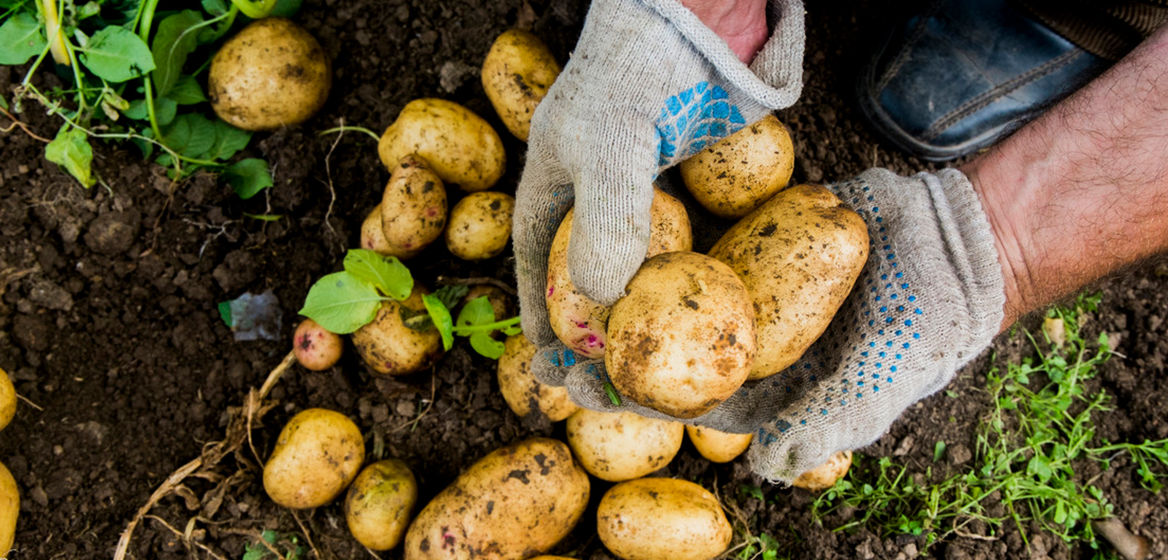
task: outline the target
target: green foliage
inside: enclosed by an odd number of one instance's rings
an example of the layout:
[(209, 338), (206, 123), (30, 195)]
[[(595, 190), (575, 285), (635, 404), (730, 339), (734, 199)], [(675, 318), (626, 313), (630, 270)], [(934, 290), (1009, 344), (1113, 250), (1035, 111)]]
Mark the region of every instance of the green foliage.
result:
[(401, 301), (408, 298), (413, 289), (413, 281), (410, 271), (397, 259), (393, 257), (385, 257), (373, 251), (365, 249), (352, 249), (347, 252), (343, 263), (344, 269), (366, 283), (373, 286), (382, 293), (396, 300)]
[(348, 271), (342, 271), (327, 275), (319, 280), (310, 288), (303, 307), (298, 313), (314, 320), (327, 330), (339, 334), (350, 334), (373, 320), (382, 301), (389, 299), (380, 295), (375, 287)]
[(65, 124), (58, 132), (56, 136), (50, 143), (46, 145), (45, 154), (48, 160), (63, 167), (84, 186), (89, 187), (95, 183), (95, 179), (92, 175), (91, 164), (93, 157), (92, 149), (84, 132)]
[(155, 64), (149, 48), (136, 34), (122, 27), (111, 26), (103, 28), (93, 35), (81, 49), (81, 60), (93, 74), (108, 82), (119, 83), (141, 76), (155, 69)]
[(0, 64), (11, 65), (20, 65), (42, 52), (47, 46), (43, 29), (37, 21), (35, 15), (25, 12), (18, 12), (6, 20), (0, 27)]
[[(1080, 331), (1081, 314), (1095, 310), (1097, 297), (1081, 297), (1073, 309), (1055, 308), (1048, 315), (1064, 323), (1066, 335), (1065, 345), (1040, 344), (1027, 332), (1038, 358), (989, 370), (985, 389), (993, 405), (978, 427), (975, 460), (971, 468), (934, 485), (918, 481), (932, 480), (931, 467), (919, 478), (911, 474), (908, 467), (894, 464), (888, 457), (856, 462), (867, 468), (856, 468), (815, 500), (813, 508), (817, 517), (841, 507), (855, 508), (859, 515), (836, 530), (865, 526), (891, 533), (924, 535), (924, 548), (961, 531), (975, 520), (985, 523), (995, 534), (1011, 520), (1024, 537), (1032, 520), (1067, 542), (1082, 542), (1094, 549), (1097, 545), (1090, 521), (1110, 516), (1112, 507), (1100, 489), (1076, 474), (1086, 462), (1095, 462), (1107, 469), (1116, 454), (1125, 453), (1131, 458), (1145, 488), (1158, 492), (1168, 464), (1168, 440), (1113, 444), (1097, 441), (1092, 414), (1106, 411), (1110, 396), (1103, 391), (1087, 392), (1084, 385), (1111, 356), (1105, 334), (1093, 341), (1084, 340)], [(935, 460), (944, 453), (943, 441), (934, 448)], [(990, 509), (991, 501), (1001, 505)]]
[[(300, 542), (299, 536), (295, 534), (281, 534), (271, 530), (264, 530), (261, 534), (262, 542), (252, 542), (247, 545), (241, 560), (304, 560), (307, 556), (307, 549)], [(274, 550), (280, 554), (275, 554)]]

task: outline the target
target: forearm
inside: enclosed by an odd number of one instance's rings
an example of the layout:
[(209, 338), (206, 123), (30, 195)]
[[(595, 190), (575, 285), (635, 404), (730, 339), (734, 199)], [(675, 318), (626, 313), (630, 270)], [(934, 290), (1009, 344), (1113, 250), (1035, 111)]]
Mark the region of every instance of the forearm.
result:
[(744, 63), (749, 63), (768, 38), (768, 28), (766, 24), (766, 0), (681, 0), (682, 4), (696, 15), (708, 27), (724, 40)]
[(963, 167), (980, 195), (992, 226), (1006, 282), (1006, 315), (1003, 330), (1019, 317), (1109, 273), (1168, 248), (1168, 28), (1162, 28), (1109, 71), (981, 157)]

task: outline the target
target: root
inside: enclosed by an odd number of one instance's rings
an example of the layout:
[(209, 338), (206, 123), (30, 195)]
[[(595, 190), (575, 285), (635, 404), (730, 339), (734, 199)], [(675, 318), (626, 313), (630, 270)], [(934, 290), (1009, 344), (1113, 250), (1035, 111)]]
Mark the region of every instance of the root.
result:
[(12, 124), (4, 128), (0, 128), (0, 132), (8, 133), (16, 127), (18, 127), (29, 136), (34, 139), (44, 143), (48, 143), (52, 140), (38, 135), (31, 130), (26, 123), (22, 122), (6, 109), (2, 106), (0, 106), (0, 113), (2, 113), (13, 122)]

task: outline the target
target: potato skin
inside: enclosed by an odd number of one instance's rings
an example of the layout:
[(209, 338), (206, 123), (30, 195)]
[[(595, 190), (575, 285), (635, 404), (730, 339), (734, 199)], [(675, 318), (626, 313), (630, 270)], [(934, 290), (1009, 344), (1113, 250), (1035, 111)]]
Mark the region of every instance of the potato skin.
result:
[(614, 555), (627, 560), (708, 560), (721, 554), (730, 544), (733, 531), (716, 497), (699, 485), (685, 480), (666, 478), (643, 478), (614, 485), (602, 498), (597, 509), (597, 533), (604, 544)]
[(0, 431), (8, 425), (15, 415), (17, 407), (17, 399), (14, 386), (8, 374), (0, 367)]
[(263, 469), (263, 485), (270, 498), (279, 505), (295, 509), (311, 508), (329, 503), (347, 487), (357, 474), (364, 459), (364, 439), (357, 425), (344, 414), (326, 409), (315, 408), (302, 411), (294, 416), (280, 432), (274, 449)]
[(512, 29), (504, 32), (496, 39), (484, 60), (481, 72), (481, 79), (484, 91), (504, 124), (512, 134), (522, 141), (527, 142), (531, 118), (536, 108), (562, 69), (545, 44), (536, 36), (526, 31)]
[(508, 337), (504, 343), (504, 352), (497, 362), (497, 377), (500, 390), (506, 402), (514, 413), (522, 417), (528, 415), (533, 409), (541, 412), (554, 422), (563, 420), (578, 410), (578, 406), (572, 402), (565, 387), (555, 387), (543, 384), (531, 374), (530, 365), (537, 349), (522, 333)]
[(401, 302), (383, 301), (374, 320), (360, 328), (352, 334), (352, 341), (358, 353), (366, 364), (377, 373), (391, 375), (402, 375), (418, 371), (432, 364), (442, 353), (441, 338), (436, 329), (429, 328), (424, 331), (417, 331), (405, 325), (401, 317), (402, 307), (414, 312), (426, 312), (422, 297), (426, 292), (416, 284), (409, 297)]
[(294, 334), (294, 341), (293, 350), (297, 360), (301, 366), (313, 371), (321, 371), (332, 367), (339, 359), (343, 350), (343, 342), (339, 336), (327, 330), (311, 319), (304, 319), (297, 328)]
[(755, 351), (755, 321), (750, 295), (742, 282), (730, 267), (708, 256), (690, 252), (672, 252), (655, 256), (644, 263), (627, 286), (627, 295), (614, 303), (607, 329), (609, 347), (605, 357), (606, 369), (616, 389), (639, 404), (678, 418), (694, 418), (711, 410), (735, 392), (749, 376)]
[(686, 186), (703, 207), (716, 215), (727, 218), (741, 218), (762, 204), (787, 184), (791, 177), (794, 165), (793, 145), (788, 130), (774, 115), (767, 115), (762, 120), (737, 132), (706, 148), (680, 164), (680, 172)]
[(330, 63), (319, 43), (304, 29), (288, 20), (280, 18), (265, 18), (251, 23), (223, 45), (213, 58), (208, 77), (208, 95), (215, 113), (227, 123), (245, 130), (267, 130), (300, 123), (312, 116), (326, 101), (331, 84)]
[[(575, 352), (588, 358), (602, 358), (608, 341), (605, 330), (611, 309), (592, 300), (579, 291), (570, 278), (568, 266), (568, 248), (575, 211), (569, 210), (558, 228), (549, 251), (546, 301), (550, 324), (558, 339)], [(650, 210), (651, 220), (650, 236), (646, 259), (665, 252), (692, 250), (693, 237), (690, 222), (684, 206), (679, 200), (655, 188)]]
[(616, 482), (641, 477), (668, 465), (680, 449), (684, 436), (684, 429), (682, 423), (647, 418), (633, 413), (623, 412), (607, 413), (582, 408), (567, 418), (566, 427), (567, 440), (579, 462), (590, 474), (604, 480)]
[(384, 235), (382, 224), (382, 216), (380, 204), (372, 209), (367, 215), (362, 224), (361, 230), (360, 243), (360, 248), (371, 250), (383, 255), (389, 255), (393, 252), (393, 248), (389, 244)]
[(413, 509), (417, 500), (418, 488), (415, 477), (403, 461), (388, 458), (369, 465), (362, 470), (350, 486), (345, 501), (345, 519), (350, 532), (359, 543), (372, 550), (388, 550), (400, 543), (408, 526)]
[(516, 560), (536, 555), (549, 549), (570, 532), (587, 506), (590, 489), (589, 477), (574, 461), (566, 444), (548, 438), (531, 438), (493, 451), (472, 465), (427, 505), (417, 516), (406, 534), (404, 560), (451, 559)]
[(403, 259), (413, 257), (442, 234), (447, 219), (447, 198), (443, 183), (421, 158), (411, 154), (403, 157), (392, 171), (380, 204), (382, 234), (390, 255)]
[(852, 288), (868, 257), (869, 243), (867, 226), (861, 218), (824, 187), (816, 185), (799, 185), (780, 192), (725, 233), (709, 252), (711, 256), (729, 265), (744, 282), (752, 297), (756, 319), (758, 348), (749, 379), (760, 379), (781, 371), (796, 361), (824, 331)]
[(379, 142), (378, 149), (382, 163), (390, 169), (404, 156), (413, 153), (423, 158), (444, 182), (456, 184), (465, 191), (474, 192), (488, 189), (502, 176), (505, 168), (505, 154), (500, 137), (485, 120), (459, 104), (441, 99), (425, 98), (410, 101), (383, 134)]
[(811, 491), (819, 491), (832, 487), (838, 479), (847, 474), (852, 462), (852, 450), (847, 450), (834, 453), (826, 462), (810, 470), (800, 474), (792, 483), (793, 486)]
[(722, 463), (731, 461), (744, 452), (749, 446), (753, 438), (753, 433), (737, 434), (724, 432), (705, 427), (685, 425), (686, 432), (692, 442), (701, 455), (711, 462)]
[(12, 549), (19, 512), (20, 501), (19, 488), (13, 476), (4, 464), (0, 462), (0, 557), (6, 557), (8, 552)]
[(513, 197), (504, 193), (490, 191), (471, 193), (458, 202), (451, 211), (445, 237), (448, 248), (453, 255), (465, 260), (483, 260), (496, 256), (504, 250), (511, 234), (511, 225), (515, 202)]

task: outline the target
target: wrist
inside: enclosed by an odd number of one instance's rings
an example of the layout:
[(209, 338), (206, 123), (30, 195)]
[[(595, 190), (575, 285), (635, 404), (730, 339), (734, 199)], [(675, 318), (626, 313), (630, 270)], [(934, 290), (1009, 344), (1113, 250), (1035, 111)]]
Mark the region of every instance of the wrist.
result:
[(681, 0), (682, 4), (697, 16), (701, 22), (722, 38), (741, 61), (748, 64), (765, 43), (769, 36), (769, 31), (766, 20), (766, 0)]

